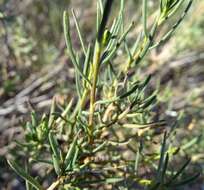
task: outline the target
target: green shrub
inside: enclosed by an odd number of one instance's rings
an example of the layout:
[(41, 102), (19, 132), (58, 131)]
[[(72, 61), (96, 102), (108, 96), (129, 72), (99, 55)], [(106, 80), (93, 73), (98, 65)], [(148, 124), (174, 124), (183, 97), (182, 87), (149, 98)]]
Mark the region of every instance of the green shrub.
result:
[[(176, 163), (174, 156), (178, 154), (179, 148), (172, 143), (175, 133), (176, 124), (169, 125), (156, 113), (157, 105), (157, 91), (153, 91), (148, 88), (151, 80), (151, 76), (143, 78), (137, 74), (137, 70), (146, 55), (150, 50), (159, 46), (170, 38), (172, 34), (181, 22), (192, 4), (192, 0), (160, 0), (160, 6), (154, 14), (155, 18), (153, 22), (149, 22), (148, 11), (148, 0), (143, 0), (142, 7), (142, 24), (143, 28), (136, 39), (129, 39), (128, 35), (135, 29), (136, 23), (132, 22), (128, 25), (124, 22), (126, 0), (120, 0), (120, 9), (115, 11), (117, 15), (113, 16), (113, 22), (109, 22), (113, 6), (118, 7), (113, 0), (108, 0), (104, 3), (98, 0), (97, 7), (96, 38), (94, 44), (90, 43), (86, 45), (83, 35), (73, 9), (72, 13), (82, 49), (83, 55), (73, 49), (70, 31), (69, 13), (65, 11), (63, 15), (64, 33), (69, 56), (75, 68), (76, 88), (78, 96), (77, 101), (73, 98), (61, 113), (56, 112), (57, 105), (54, 97), (49, 116), (44, 115), (40, 120), (33, 111), (31, 121), (25, 125), (25, 142), (17, 142), (21, 150), (26, 166), (22, 167), (15, 158), (8, 160), (9, 165), (25, 180), (27, 189), (44, 189), (45, 182), (50, 184), (48, 190), (57, 189), (93, 189), (97, 188), (106, 189), (176, 189), (196, 179), (200, 174), (187, 175), (185, 170), (191, 160), (183, 161), (182, 165), (177, 168), (172, 169), (172, 165)], [(173, 15), (178, 16), (177, 22), (156, 42), (157, 36), (160, 29)], [(29, 174), (36, 164), (41, 164), (39, 175), (35, 178)], [(161, 143), (154, 144), (159, 141), (162, 137)], [(179, 14), (182, 10), (181, 17)]]

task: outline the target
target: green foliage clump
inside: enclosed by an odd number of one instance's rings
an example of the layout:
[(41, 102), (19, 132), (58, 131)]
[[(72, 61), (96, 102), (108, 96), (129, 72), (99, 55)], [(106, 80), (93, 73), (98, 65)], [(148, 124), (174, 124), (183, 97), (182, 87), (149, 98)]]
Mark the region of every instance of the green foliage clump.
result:
[[(16, 142), (23, 150), (26, 167), (22, 167), (16, 160), (8, 160), (9, 165), (25, 180), (27, 189), (44, 189), (43, 184), (46, 180), (50, 185), (47, 190), (60, 189), (93, 189), (97, 188), (106, 189), (176, 189), (196, 179), (200, 174), (187, 175), (185, 170), (191, 160), (185, 161), (180, 167), (171, 169), (174, 162), (174, 156), (178, 154), (179, 148), (172, 143), (176, 124), (168, 124), (156, 113), (157, 105), (157, 92), (148, 88), (151, 81), (151, 74), (145, 78), (138, 76), (137, 69), (147, 53), (170, 38), (185, 16), (192, 4), (192, 0), (160, 0), (160, 7), (154, 12), (155, 17), (153, 22), (148, 22), (148, 0), (143, 0), (142, 7), (142, 30), (132, 44), (127, 36), (135, 29), (136, 23), (132, 22), (128, 25), (124, 22), (126, 0), (121, 0), (118, 13), (109, 24), (113, 7), (117, 5), (112, 0), (108, 0), (104, 3), (98, 0), (97, 4), (96, 35), (95, 42), (87, 45), (74, 11), (72, 12), (83, 54), (82, 56), (74, 49), (70, 32), (70, 21), (69, 12), (65, 11), (63, 15), (63, 20), (65, 39), (69, 56), (75, 68), (76, 89), (78, 97), (76, 102), (73, 98), (68, 105), (63, 109), (62, 113), (56, 112), (57, 106), (54, 98), (49, 116), (44, 115), (41, 119), (37, 118), (36, 114), (32, 112), (32, 120), (24, 126), (26, 133), (25, 142)], [(155, 40), (159, 30), (173, 15), (177, 15), (179, 19), (157, 43)], [(36, 179), (29, 174), (35, 164), (43, 164), (42, 171)], [(177, 10), (183, 10), (181, 17), (177, 14)]]

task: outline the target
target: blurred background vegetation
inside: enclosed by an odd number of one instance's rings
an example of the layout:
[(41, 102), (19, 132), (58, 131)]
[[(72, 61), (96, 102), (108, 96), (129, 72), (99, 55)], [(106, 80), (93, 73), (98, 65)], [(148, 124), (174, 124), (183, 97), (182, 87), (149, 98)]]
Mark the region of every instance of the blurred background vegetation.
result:
[[(63, 106), (73, 97), (75, 97), (74, 74), (73, 68), (65, 52), (65, 44), (62, 29), (62, 12), (70, 6), (74, 7), (79, 21), (84, 32), (83, 34), (87, 41), (94, 39), (94, 33), (92, 28), (95, 22), (95, 1), (91, 0), (23, 0), (0, 0), (0, 113), (0, 189), (23, 189), (21, 186), (21, 181), (8, 167), (4, 158), (16, 147), (12, 139), (21, 139), (22, 133), (21, 125), (27, 118), (33, 109), (38, 113), (47, 112), (51, 103), (52, 97), (55, 95), (59, 104)], [(142, 67), (138, 71), (142, 76), (150, 72), (154, 75), (152, 84), (152, 88), (158, 88), (159, 94), (160, 106), (158, 110), (162, 114), (171, 122), (179, 119), (180, 128), (177, 132), (178, 136), (175, 143), (183, 145), (181, 154), (184, 156), (188, 154), (192, 157), (193, 164), (204, 167), (204, 141), (202, 136), (204, 132), (204, 48), (204, 1), (199, 0), (195, 0), (190, 12), (181, 25), (176, 31), (175, 35), (166, 43), (151, 52)], [(126, 14), (127, 20), (132, 20), (132, 14), (137, 22), (139, 31), (141, 22), (138, 7), (140, 0), (128, 0)], [(79, 47), (79, 43), (75, 31), (73, 27), (73, 40), (75, 48)], [(193, 189), (204, 189), (204, 184), (201, 176), (200, 183), (193, 187)], [(155, 0), (149, 1), (149, 6), (152, 10), (158, 2)], [(135, 35), (139, 32), (135, 30), (131, 35)]]

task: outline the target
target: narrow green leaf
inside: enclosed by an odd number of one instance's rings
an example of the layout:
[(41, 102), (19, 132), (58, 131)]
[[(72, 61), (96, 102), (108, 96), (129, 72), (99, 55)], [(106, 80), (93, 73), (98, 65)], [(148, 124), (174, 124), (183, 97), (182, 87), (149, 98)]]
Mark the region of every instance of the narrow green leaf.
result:
[[(116, 52), (119, 48), (122, 43), (125, 39), (128, 33), (132, 30), (135, 25), (135, 22), (132, 22), (126, 30), (118, 40), (116, 44), (113, 43), (115, 42), (110, 43), (108, 47), (106, 48), (109, 49), (105, 51), (108, 52), (105, 54), (107, 54), (103, 59), (102, 63), (105, 63), (109, 61), (114, 56)], [(123, 22), (119, 23), (122, 24), (122, 23)], [(121, 20), (122, 22), (122, 19)]]
[(68, 12), (64, 11), (63, 16), (63, 24), (65, 39), (67, 47), (68, 52), (70, 56), (71, 60), (74, 65), (76, 69), (83, 78), (85, 80), (90, 84), (90, 82), (87, 77), (83, 74), (83, 72), (79, 66), (77, 61), (76, 56), (73, 49), (71, 40), (70, 31), (70, 25), (69, 16)]
[(102, 16), (103, 14), (104, 9), (103, 11), (104, 8), (103, 5), (102, 0), (98, 0), (99, 5), (101, 14)]
[[(32, 190), (33, 188), (33, 186), (28, 182), (30, 181), (26, 180), (26, 190)], [(25, 163), (25, 172), (28, 173), (28, 163)]]
[(81, 131), (79, 131), (76, 136), (75, 136), (73, 141), (69, 149), (65, 158), (65, 164), (66, 170), (68, 170), (70, 166), (71, 161), (72, 162), (71, 158), (73, 158), (75, 150), (77, 143), (78, 136), (80, 132)]
[(150, 81), (152, 76), (150, 75), (148, 76), (147, 77), (144, 81), (145, 82), (141, 83), (140, 87), (139, 85), (140, 89), (140, 90), (144, 88), (148, 85)]
[[(122, 20), (122, 18), (119, 14), (118, 18), (114, 19), (112, 26), (110, 30), (110, 39), (106, 47), (105, 51), (106, 53), (105, 52), (106, 56), (107, 56), (110, 51), (111, 53), (112, 48), (113, 49), (117, 42), (117, 38), (119, 34), (121, 26)], [(102, 58), (105, 59), (105, 58), (106, 57)]]
[(198, 143), (199, 139), (203, 136), (200, 135), (199, 136), (194, 138), (185, 144), (180, 147), (182, 148), (180, 149), (185, 150), (193, 146), (194, 144)]
[(53, 131), (50, 131), (48, 136), (50, 145), (52, 150), (52, 151), (57, 158), (59, 160), (60, 160), (60, 156), (59, 145), (52, 132)]
[(43, 187), (31, 176), (24, 171), (26, 170), (23, 170), (21, 166), (18, 165), (15, 161), (11, 160), (7, 160), (8, 163), (13, 170), (25, 180), (26, 180), (34, 187), (38, 190), (43, 190)]
[(140, 157), (140, 152), (139, 147), (138, 149), (135, 156), (135, 160), (134, 169), (136, 174), (138, 174), (139, 161)]
[(139, 123), (127, 124), (123, 124), (122, 127), (131, 128), (143, 129), (157, 127), (165, 126), (166, 124), (166, 122), (162, 120), (157, 122), (143, 123)]
[(52, 114), (55, 112), (56, 100), (55, 96), (52, 100), (52, 102), (49, 116), (48, 127), (50, 129), (54, 121), (55, 116)]
[(142, 32), (140, 32), (139, 35), (138, 35), (136, 40), (132, 48), (131, 49), (131, 53), (133, 56), (136, 52), (139, 46), (141, 38), (142, 38)]
[(101, 14), (101, 11), (99, 1), (97, 1), (97, 5), (96, 18), (96, 29), (97, 33), (98, 33), (101, 20), (101, 17), (103, 16), (100, 16), (104, 14)]
[(29, 129), (32, 134), (32, 135), (36, 134), (36, 129), (29, 121), (27, 122), (26, 123), (26, 130)]
[(107, 141), (104, 141), (103, 143), (98, 146), (94, 149), (93, 150), (92, 152), (95, 153), (101, 150), (107, 145)]
[(83, 184), (90, 184), (88, 185), (93, 184), (111, 184), (118, 183), (124, 180), (124, 178), (116, 177), (114, 178), (108, 178), (96, 180), (82, 181), (80, 181), (81, 186)]
[(33, 157), (32, 162), (41, 163), (52, 165), (53, 165), (52, 160), (36, 159), (34, 159)]
[(168, 185), (169, 185), (181, 175), (185, 169), (189, 164), (191, 160), (192, 159), (188, 159), (184, 164), (176, 173), (169, 181), (167, 184)]
[(74, 99), (72, 98), (69, 103), (66, 107), (64, 111), (63, 111), (61, 115), (63, 117), (59, 117), (56, 121), (56, 124), (60, 124), (60, 122), (64, 119), (61, 119), (66, 117), (66, 116), (69, 112), (72, 107)]
[(81, 32), (81, 31), (78, 20), (77, 21), (76, 15), (74, 9), (72, 9), (72, 13), (76, 27), (80, 42), (84, 53), (84, 55), (86, 55), (86, 51), (85, 44), (83, 40), (83, 38)]
[(84, 75), (86, 75), (87, 77), (88, 73), (88, 69), (90, 68), (91, 52), (91, 45), (89, 44), (86, 55), (84, 63), (84, 70), (83, 71)]
[(162, 13), (164, 9), (164, 4), (163, 6), (164, 2), (163, 0), (160, 0), (160, 15)]
[(53, 165), (56, 173), (59, 177), (61, 175), (60, 162), (60, 161), (55, 154), (52, 154)]
[(169, 155), (167, 152), (165, 159), (162, 171), (161, 176), (161, 182), (163, 185), (164, 181), (164, 180), (166, 173), (169, 160)]
[(110, 183), (111, 184), (120, 182), (124, 180), (123, 178), (108, 178), (104, 181), (106, 181), (106, 183)]
[(173, 2), (170, 6), (169, 8), (171, 9), (176, 6), (179, 2), (182, 2), (182, 0), (177, 0), (173, 1)]
[(136, 91), (137, 88), (138, 90), (139, 84), (140, 83), (136, 82), (135, 83), (131, 89), (118, 97), (121, 99), (125, 98), (129, 96)]
[(75, 165), (79, 154), (79, 148), (77, 146), (75, 152), (72, 162), (72, 167), (73, 169)]
[(170, 187), (177, 187), (181, 186), (186, 185), (196, 180), (200, 175), (200, 173), (198, 173), (194, 175), (185, 179), (184, 179), (177, 183), (175, 183), (171, 185), (168, 186)]
[(157, 97), (157, 95), (153, 95), (151, 96), (145, 100), (145, 101), (140, 107), (141, 109), (145, 109), (151, 105), (152, 103), (156, 101)]
[[(182, 4), (187, 0), (179, 0), (174, 4), (173, 4), (169, 7), (168, 16), (167, 15), (168, 18), (172, 16), (172, 14), (173, 16), (175, 12), (180, 8), (181, 8)], [(187, 6), (188, 8), (189, 4), (191, 4), (193, 0), (189, 0), (189, 2)]]
[(37, 117), (35, 112), (33, 111), (32, 110), (31, 117), (31, 123), (34, 128), (37, 126)]
[[(106, 49), (106, 52), (113, 52), (114, 48), (115, 49), (117, 48), (113, 46), (117, 46), (116, 43), (117, 43), (117, 39), (116, 38), (119, 34), (121, 28), (122, 26), (123, 18), (122, 14), (123, 16), (124, 2), (125, 1), (122, 1), (120, 7), (120, 9), (118, 17), (115, 19), (114, 20), (113, 24), (110, 31), (112, 37), (116, 37), (114, 38), (112, 38), (109, 42)], [(106, 62), (108, 61), (103, 61)]]

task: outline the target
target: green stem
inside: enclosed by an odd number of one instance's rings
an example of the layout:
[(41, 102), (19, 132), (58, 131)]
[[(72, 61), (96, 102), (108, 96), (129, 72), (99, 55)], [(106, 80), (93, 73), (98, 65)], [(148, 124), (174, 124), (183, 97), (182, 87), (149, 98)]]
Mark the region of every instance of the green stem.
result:
[(101, 43), (102, 44), (103, 37), (106, 25), (110, 14), (112, 5), (114, 0), (107, 0), (104, 7), (103, 16), (100, 25), (96, 40), (94, 52), (93, 63), (91, 71), (92, 83), (90, 94), (90, 104), (89, 123), (89, 138), (90, 143), (93, 142), (93, 133), (94, 115), (95, 107), (96, 93), (97, 83), (99, 71), (100, 63), (101, 51), (102, 47)]
[(90, 105), (89, 122), (89, 127), (90, 137), (90, 141), (92, 141), (93, 127), (94, 114), (95, 108), (96, 93), (96, 89), (98, 77), (100, 63), (101, 47), (98, 41), (96, 41), (94, 54), (93, 63), (93, 73), (92, 71), (93, 78), (91, 90), (90, 95)]

